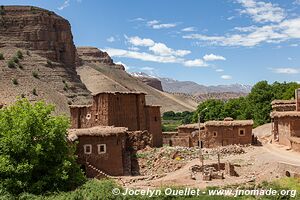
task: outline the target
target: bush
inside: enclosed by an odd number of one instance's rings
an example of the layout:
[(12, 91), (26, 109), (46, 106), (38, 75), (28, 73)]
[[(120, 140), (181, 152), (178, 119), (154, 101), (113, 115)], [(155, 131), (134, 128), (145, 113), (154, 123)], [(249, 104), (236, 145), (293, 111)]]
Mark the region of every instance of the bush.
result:
[(37, 96), (37, 91), (35, 87), (32, 91), (32, 94), (36, 96)]
[(28, 56), (31, 56), (31, 54), (29, 50), (27, 50), (26, 53)]
[(14, 85), (18, 85), (18, 81), (15, 77), (12, 81)]
[(52, 67), (53, 65), (51, 61), (49, 60), (47, 60), (47, 67)]
[(35, 71), (34, 72), (33, 70), (32, 75), (34, 78), (39, 78), (38, 73)]
[(12, 59), (14, 63), (19, 63), (19, 61), (18, 57), (13, 57), (13, 59)]
[(0, 53), (0, 60), (4, 60), (4, 56), (3, 53)]
[(69, 88), (69, 86), (65, 81), (64, 85), (64, 89), (63, 87), (64, 91), (67, 91)]
[(16, 58), (23, 59), (23, 53), (19, 50), (18, 49), (16, 56), (18, 57)]
[(80, 168), (76, 163), (75, 150), (75, 146), (68, 143), (66, 139), (69, 122), (68, 118), (64, 116), (53, 116), (54, 106), (48, 105), (41, 101), (31, 105), (28, 99), (20, 99), (13, 105), (0, 110), (0, 134), (1, 138), (0, 153), (1, 162), (0, 163), (0, 189), (3, 188), (8, 192), (12, 194), (19, 194), (25, 192), (33, 194), (42, 194), (47, 192), (66, 191), (72, 190), (79, 186), (85, 182), (85, 178)]
[(15, 68), (15, 62), (13, 60), (9, 60), (7, 64), (9, 68)]

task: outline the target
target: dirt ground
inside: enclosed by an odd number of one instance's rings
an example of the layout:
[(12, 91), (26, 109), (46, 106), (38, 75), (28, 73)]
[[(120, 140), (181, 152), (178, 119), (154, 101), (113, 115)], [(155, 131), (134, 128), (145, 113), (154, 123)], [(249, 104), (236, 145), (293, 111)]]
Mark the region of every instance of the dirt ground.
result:
[[(259, 138), (261, 145), (255, 146), (247, 146), (243, 147), (235, 146), (219, 149), (222, 152), (220, 162), (223, 163), (228, 162), (235, 166), (234, 169), (238, 176), (232, 176), (228, 175), (223, 171), (224, 175), (224, 179), (213, 179), (210, 181), (204, 181), (202, 178), (202, 172), (194, 173), (194, 177), (191, 176), (191, 167), (197, 165), (201, 165), (199, 157), (200, 149), (190, 148), (183, 148), (165, 147), (158, 149), (153, 149), (149, 148), (142, 151), (139, 159), (141, 166), (140, 171), (142, 175), (136, 176), (121, 177), (124, 186), (136, 188), (153, 188), (165, 186), (179, 186), (201, 188), (205, 188), (208, 186), (217, 186), (255, 184), (265, 181), (270, 181), (282, 177), (282, 173), (278, 169), (278, 161), (300, 166), (300, 153), (291, 151), (285, 147), (271, 142), (272, 137), (271, 132), (271, 125), (267, 124), (253, 130), (254, 134)], [(217, 157), (215, 153), (218, 150), (203, 150), (204, 160), (204, 164), (208, 164), (217, 163)]]

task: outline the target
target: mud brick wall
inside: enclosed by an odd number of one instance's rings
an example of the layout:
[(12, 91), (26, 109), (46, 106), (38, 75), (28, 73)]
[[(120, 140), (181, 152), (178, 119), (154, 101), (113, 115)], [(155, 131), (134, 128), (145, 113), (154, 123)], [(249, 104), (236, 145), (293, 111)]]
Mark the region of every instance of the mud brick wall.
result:
[(283, 162), (279, 162), (277, 168), (277, 170), (282, 177), (288, 177), (286, 176), (291, 177), (300, 178), (300, 167), (299, 165), (295, 165), (288, 163)]
[(161, 147), (163, 142), (162, 130), (161, 125), (161, 118), (160, 107), (158, 106), (146, 106), (145, 109), (146, 107), (147, 125), (147, 129), (152, 135), (152, 145), (155, 147)]
[[(247, 144), (251, 144), (252, 142), (252, 127), (253, 126), (250, 125), (246, 126), (207, 126), (205, 127), (207, 135), (209, 136), (207, 141), (204, 140), (203, 143), (204, 147), (209, 147), (224, 146), (232, 144), (243, 144), (241, 145)], [(239, 135), (239, 131), (240, 129), (244, 129), (245, 134), (242, 136)], [(214, 132), (217, 132), (217, 136), (213, 137)]]
[(287, 118), (280, 118), (278, 121), (278, 131), (279, 143), (283, 145), (285, 145), (289, 147), (291, 147), (291, 143), (289, 139), (288, 139), (290, 136), (290, 125), (289, 120), (291, 119)]
[(117, 93), (115, 94), (108, 94), (108, 125), (113, 125), (117, 127), (128, 127), (129, 130), (146, 130), (146, 125), (145, 106), (145, 95), (143, 94), (127, 94)]
[(189, 136), (191, 139), (193, 145), (191, 146), (199, 146), (199, 129), (195, 128), (180, 127), (182, 128), (178, 128), (178, 136)]
[[(124, 153), (125, 145), (125, 137), (120, 135), (118, 136), (114, 135), (110, 136), (104, 136), (106, 137), (98, 136), (79, 136), (79, 142), (77, 146), (78, 164), (85, 166), (86, 172), (87, 177), (93, 178), (99, 174), (97, 172), (89, 167), (86, 162), (88, 162), (92, 165), (105, 173), (109, 175), (118, 176), (124, 175), (126, 163), (124, 159), (125, 151)], [(92, 154), (84, 154), (84, 144), (92, 144)], [(98, 154), (98, 144), (106, 144), (106, 153), (102, 154)]]
[(188, 136), (173, 136), (175, 137), (171, 137), (169, 142), (168, 142), (170, 146), (175, 146), (188, 147), (192, 147), (192, 143), (190, 137)]

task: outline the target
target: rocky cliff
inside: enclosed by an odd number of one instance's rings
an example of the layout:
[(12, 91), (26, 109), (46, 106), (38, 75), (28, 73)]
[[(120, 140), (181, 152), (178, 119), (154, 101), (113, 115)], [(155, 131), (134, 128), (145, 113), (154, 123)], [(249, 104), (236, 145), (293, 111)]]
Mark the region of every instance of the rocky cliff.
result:
[(162, 85), (160, 80), (159, 79), (155, 77), (142, 72), (132, 72), (134, 73), (129, 73), (133, 76), (144, 83), (158, 90), (163, 91)]
[(79, 58), (80, 65), (81, 64), (83, 64), (83, 62), (94, 63), (102, 64), (118, 69), (125, 70), (124, 66), (119, 64), (115, 64), (113, 61), (113, 59), (109, 56), (107, 52), (104, 52), (94, 47), (77, 47), (77, 51)]
[(17, 96), (25, 97), (33, 101), (43, 99), (56, 105), (60, 113), (69, 113), (68, 104), (85, 104), (91, 101), (90, 93), (81, 81), (76, 72), (76, 49), (73, 42), (73, 38), (69, 22), (61, 17), (52, 12), (32, 6), (1, 6), (0, 11), (0, 53), (4, 55), (4, 59), (0, 61), (0, 101), (8, 105), (15, 100)]

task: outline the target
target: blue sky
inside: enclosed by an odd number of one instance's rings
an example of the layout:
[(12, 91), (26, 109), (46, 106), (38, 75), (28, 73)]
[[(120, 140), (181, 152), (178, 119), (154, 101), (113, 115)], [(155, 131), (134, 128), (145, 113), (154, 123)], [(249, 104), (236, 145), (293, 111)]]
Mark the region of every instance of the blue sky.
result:
[(179, 80), (187, 80), (194, 81), (200, 84), (211, 85), (239, 83), (244, 84), (254, 84), (259, 80), (278, 81), (300, 81), (300, 0), (215, 0), (153, 0), (149, 1), (135, 0), (47, 0), (0, 0), (0, 5), (33, 5), (54, 11), (70, 21), (76, 46), (94, 46), (107, 51), (113, 58), (115, 62), (120, 62), (126, 65), (128, 71), (142, 71), (157, 76), (173, 78)]

